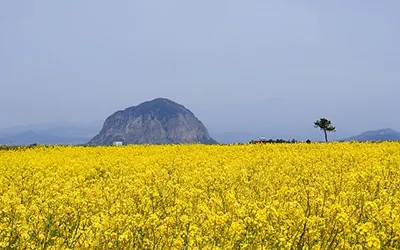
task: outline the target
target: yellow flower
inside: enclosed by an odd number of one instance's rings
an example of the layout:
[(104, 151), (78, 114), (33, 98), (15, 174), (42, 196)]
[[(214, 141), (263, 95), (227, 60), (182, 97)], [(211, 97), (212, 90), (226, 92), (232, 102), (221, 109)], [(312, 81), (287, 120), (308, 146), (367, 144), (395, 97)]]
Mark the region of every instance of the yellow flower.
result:
[(298, 248), (301, 244), (308, 249), (319, 249), (327, 244), (345, 249), (380, 249), (384, 243), (396, 249), (396, 243), (400, 238), (400, 194), (398, 188), (400, 181), (400, 143), (396, 142), (386, 143), (360, 143), (236, 145), (136, 145), (121, 147), (39, 147), (26, 150), (0, 151), (0, 248), (39, 249), (45, 245), (50, 249), (72, 248), (77, 249), (107, 248), (136, 249), (186, 248), (191, 249), (235, 249), (239, 248), (280, 249)]
[(381, 245), (380, 241), (377, 237), (373, 236), (369, 236), (367, 239), (367, 246), (373, 249), (380, 249)]
[(112, 239), (113, 239), (117, 238), (117, 234), (115, 233), (111, 233), (111, 235), (110, 235)]

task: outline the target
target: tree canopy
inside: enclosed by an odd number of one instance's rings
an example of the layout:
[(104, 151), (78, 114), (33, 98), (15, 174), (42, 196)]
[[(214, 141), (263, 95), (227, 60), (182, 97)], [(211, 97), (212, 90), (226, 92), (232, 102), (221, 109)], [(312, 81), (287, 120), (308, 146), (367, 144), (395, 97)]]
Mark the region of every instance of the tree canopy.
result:
[(325, 118), (321, 118), (321, 119), (314, 122), (314, 127), (316, 128), (320, 128), (324, 133), (325, 137), (325, 141), (328, 142), (327, 132), (335, 132), (336, 130), (336, 129), (331, 123), (331, 121)]

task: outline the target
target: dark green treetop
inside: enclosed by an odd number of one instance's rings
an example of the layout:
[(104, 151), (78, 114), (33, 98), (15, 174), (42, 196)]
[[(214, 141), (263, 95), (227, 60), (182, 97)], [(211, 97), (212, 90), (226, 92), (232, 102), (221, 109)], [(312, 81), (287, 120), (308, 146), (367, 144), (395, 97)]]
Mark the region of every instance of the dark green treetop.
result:
[(328, 142), (327, 132), (335, 132), (336, 130), (336, 129), (333, 125), (332, 127), (331, 121), (325, 118), (321, 118), (321, 119), (314, 122), (314, 127), (316, 128), (320, 128), (324, 133), (325, 137), (325, 141)]

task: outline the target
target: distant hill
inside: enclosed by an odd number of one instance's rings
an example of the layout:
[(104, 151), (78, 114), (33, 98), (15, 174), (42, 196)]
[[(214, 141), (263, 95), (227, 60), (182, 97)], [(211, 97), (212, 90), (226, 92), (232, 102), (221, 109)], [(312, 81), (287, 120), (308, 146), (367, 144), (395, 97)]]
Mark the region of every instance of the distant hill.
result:
[(392, 129), (388, 128), (384, 129), (383, 129), (372, 131), (368, 131), (358, 135), (344, 139), (344, 141), (394, 141), (400, 141), (400, 133)]
[(34, 143), (41, 144), (86, 144), (99, 130), (102, 125), (98, 122), (93, 122), (86, 124), (75, 124), (64, 122), (53, 122), (49, 123), (26, 125), (16, 126), (0, 129), (0, 145), (29, 145)]
[(116, 112), (107, 118), (100, 133), (88, 143), (92, 145), (110, 145), (116, 141), (120, 141), (126, 144), (168, 144), (191, 143), (217, 143), (210, 136), (206, 128), (200, 120), (189, 110), (182, 105), (164, 98), (158, 98), (151, 101), (148, 101), (121, 111)]
[(24, 132), (9, 136), (4, 137), (0, 137), (0, 145), (28, 145), (36, 143), (39, 144), (83, 144), (87, 142), (87, 138), (75, 138), (59, 137), (54, 135), (48, 134), (41, 134), (31, 131), (26, 131), (28, 132)]

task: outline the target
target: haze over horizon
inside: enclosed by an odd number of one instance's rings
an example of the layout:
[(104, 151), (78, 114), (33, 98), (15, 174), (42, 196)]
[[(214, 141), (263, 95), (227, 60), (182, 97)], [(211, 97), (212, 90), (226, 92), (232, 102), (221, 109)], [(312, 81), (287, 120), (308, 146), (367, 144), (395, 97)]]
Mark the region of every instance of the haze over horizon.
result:
[(328, 2), (314, 1), (289, 2), (279, 1), (245, 1), (231, 0), (191, 2), (181, 0), (161, 1), (121, 1), (114, 3), (107, 1), (80, 1), (56, 2), (48, 0), (18, 2), (6, 1), (0, 2), (0, 115), (0, 128), (16, 125), (52, 122), (61, 120), (77, 123), (85, 123), (95, 120), (103, 120), (114, 112), (159, 97), (165, 97), (182, 104), (193, 112), (206, 126), (211, 133), (230, 132), (245, 132), (259, 134), (268, 137), (321, 138), (321, 132), (312, 127), (313, 122), (322, 117), (330, 118), (338, 133), (330, 135), (330, 139), (340, 139), (369, 130), (384, 128), (400, 129), (400, 117), (396, 116), (400, 101), (400, 59), (399, 2), (394, 0), (382, 2), (357, 0)]

